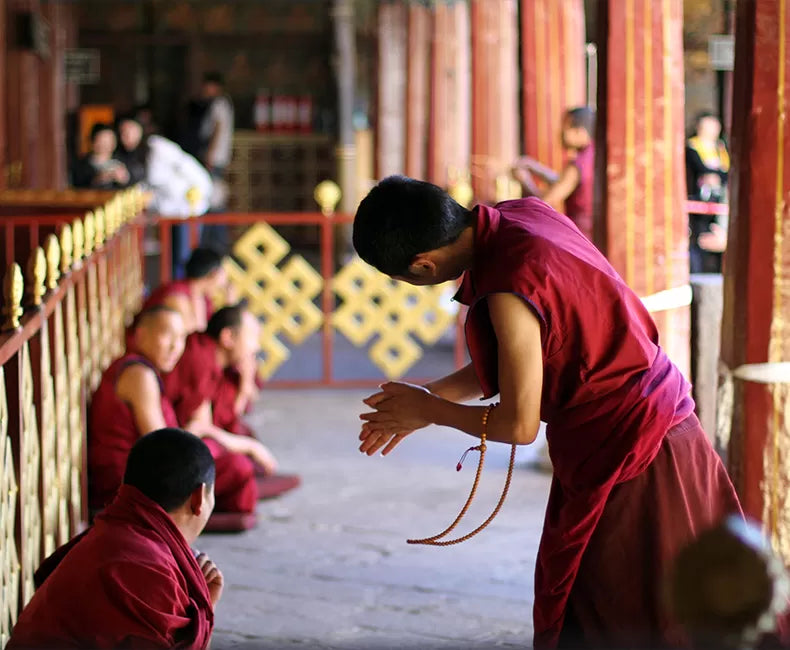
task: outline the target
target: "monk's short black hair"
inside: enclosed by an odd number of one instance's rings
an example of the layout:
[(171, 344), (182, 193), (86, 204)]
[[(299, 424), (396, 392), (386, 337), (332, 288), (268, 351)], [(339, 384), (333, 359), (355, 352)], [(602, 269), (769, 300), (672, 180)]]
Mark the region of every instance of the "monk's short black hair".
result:
[(213, 486), (215, 479), (215, 464), (209, 449), (199, 437), (180, 429), (172, 428), (165, 428), (150, 433), (140, 438), (131, 449), (127, 462), (123, 483), (136, 488), (169, 513), (184, 504), (195, 490), (203, 484)]
[(353, 225), (353, 245), (362, 259), (382, 272), (391, 276), (401, 276), (406, 274), (410, 265), (418, 254), (441, 248), (455, 242), (461, 234), (473, 221), (473, 214), (450, 197), (448, 193), (436, 185), (402, 176), (390, 176), (377, 184), (359, 205)]
[(99, 133), (106, 131), (110, 131), (114, 134), (113, 128), (110, 124), (101, 122), (93, 125), (90, 132), (90, 136), (91, 142), (94, 142)]
[(180, 314), (182, 313), (172, 307), (163, 304), (159, 304), (147, 308), (138, 313), (134, 318), (131, 329), (134, 330), (159, 315), (173, 313)]
[(235, 329), (241, 327), (244, 312), (246, 308), (246, 304), (243, 302), (236, 304), (223, 307), (214, 313), (208, 321), (205, 333), (215, 341), (219, 340), (220, 335), (223, 330), (227, 328), (231, 328)]
[(207, 276), (222, 266), (224, 259), (224, 255), (212, 247), (198, 247), (192, 251), (185, 265), (185, 274), (188, 279), (199, 279)]
[(595, 133), (595, 112), (589, 107), (584, 106), (570, 109), (565, 113), (569, 121), (571, 126), (575, 128), (584, 128), (588, 134), (594, 137)]

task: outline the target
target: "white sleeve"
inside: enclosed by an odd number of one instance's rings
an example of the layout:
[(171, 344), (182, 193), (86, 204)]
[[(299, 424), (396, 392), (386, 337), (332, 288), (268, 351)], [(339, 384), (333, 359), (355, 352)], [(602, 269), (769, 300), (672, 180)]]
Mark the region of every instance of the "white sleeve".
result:
[[(204, 214), (208, 210), (212, 189), (212, 182), (208, 171), (193, 157), (185, 152), (173, 142), (159, 136), (151, 136), (149, 140), (148, 181), (155, 193), (154, 209), (163, 215), (185, 217)], [(187, 199), (187, 192), (194, 187), (200, 194), (197, 204), (193, 207)]]

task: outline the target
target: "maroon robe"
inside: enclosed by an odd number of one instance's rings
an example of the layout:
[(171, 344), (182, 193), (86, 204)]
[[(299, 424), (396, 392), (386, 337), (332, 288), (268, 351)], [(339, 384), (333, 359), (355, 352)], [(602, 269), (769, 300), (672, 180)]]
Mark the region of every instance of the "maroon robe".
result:
[(593, 143), (578, 152), (570, 164), (575, 165), (579, 173), (579, 183), (570, 195), (565, 199), (565, 213), (576, 225), (588, 239), (593, 240), (593, 209), (594, 187), (594, 170), (595, 148)]
[[(185, 427), (200, 405), (207, 401), (213, 404), (225, 372), (217, 360), (217, 342), (204, 333), (193, 333), (187, 337), (185, 350), (175, 368), (163, 378), (166, 397), (173, 403), (179, 424)], [(216, 469), (215, 495), (217, 512), (233, 512), (250, 513), (254, 511), (258, 495), (253, 461), (245, 455), (230, 452), (209, 436), (202, 439), (209, 448), (215, 461)]]
[(45, 578), (19, 617), (6, 648), (13, 650), (28, 648), (186, 648), (198, 650), (208, 647), (214, 623), (213, 609), (207, 584), (192, 550), (168, 514), (134, 487), (124, 485), (113, 502), (97, 517), (94, 525), (64, 552), (59, 550), (57, 564)]
[[(219, 383), (213, 406), (213, 421), (216, 426), (236, 434), (255, 438), (254, 432), (235, 411), (235, 403), (238, 396), (241, 379), (237, 368), (226, 368)], [(247, 405), (248, 412), (251, 405)]]
[(131, 365), (140, 364), (153, 369), (160, 381), (162, 413), (167, 427), (178, 427), (176, 415), (170, 402), (166, 396), (158, 370), (144, 357), (130, 352), (114, 362), (104, 372), (98, 388), (92, 397), (89, 414), (88, 451), (89, 501), (91, 510), (99, 510), (112, 501), (122, 481), (129, 452), (141, 435), (137, 427), (131, 407), (116, 395), (116, 384), (121, 373)]
[[(161, 285), (154, 290), (145, 301), (142, 310), (143, 311), (149, 308), (162, 305), (168, 297), (175, 295), (180, 295), (185, 296), (191, 300), (192, 296), (191, 280), (176, 280)], [(211, 317), (214, 311), (213, 304), (210, 298), (205, 297), (207, 320)]]
[(478, 205), (473, 267), (466, 275), (457, 299), (470, 306), (466, 324), (466, 336), (473, 365), (486, 398), (498, 393), (497, 343), (484, 298), (494, 292), (520, 295), (540, 322), (544, 370), (540, 418), (547, 423), (547, 436), (554, 474), (536, 566), (534, 616), (535, 648), (572, 644), (634, 647), (677, 641), (676, 630), (662, 605), (661, 580), (675, 553), (698, 532), (729, 512), (741, 512), (736, 495), (722, 464), (695, 418), (688, 383), (659, 347), (657, 330), (647, 310), (595, 247), (570, 220), (535, 198), (502, 203), (493, 208)]

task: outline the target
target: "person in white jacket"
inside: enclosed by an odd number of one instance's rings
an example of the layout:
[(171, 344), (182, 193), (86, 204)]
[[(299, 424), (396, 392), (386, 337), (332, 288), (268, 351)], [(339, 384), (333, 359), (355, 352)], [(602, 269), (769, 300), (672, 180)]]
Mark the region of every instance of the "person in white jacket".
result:
[[(184, 151), (175, 143), (159, 135), (145, 136), (142, 124), (133, 117), (122, 117), (118, 122), (118, 129), (120, 146), (116, 156), (126, 164), (134, 180), (141, 182), (152, 194), (152, 200), (148, 207), (150, 212), (166, 217), (188, 218), (204, 214), (209, 210), (213, 187), (211, 175), (195, 158)], [(172, 235), (174, 279), (179, 279), (189, 252), (188, 232), (185, 227), (174, 226)]]

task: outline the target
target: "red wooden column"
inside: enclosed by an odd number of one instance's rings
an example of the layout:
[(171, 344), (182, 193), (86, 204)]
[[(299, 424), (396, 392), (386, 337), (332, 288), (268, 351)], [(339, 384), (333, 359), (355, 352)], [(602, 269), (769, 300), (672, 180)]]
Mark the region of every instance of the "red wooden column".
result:
[(508, 173), (519, 152), (518, 62), (517, 5), (516, 0), (472, 0), (471, 8), (472, 42), (472, 180), (477, 201), (490, 203), (496, 200), (496, 176)]
[(406, 132), (408, 17), (408, 9), (401, 0), (385, 1), (379, 6), (378, 109), (377, 138), (377, 176), (381, 178), (394, 174), (401, 174), (405, 172), (406, 160)]
[(790, 561), (790, 488), (789, 375), (787, 366), (775, 365), (790, 360), (790, 222), (787, 215), (790, 196), (790, 125), (787, 120), (790, 96), (790, 0), (740, 0), (737, 6), (734, 93), (732, 135), (734, 168), (731, 175), (731, 212), (725, 278), (722, 344), (722, 381), (719, 407), (720, 431), (729, 434), (729, 466), (747, 513), (763, 521), (785, 561)]
[(564, 162), (561, 138), (562, 117), (568, 109), (585, 105), (586, 97), (585, 19), (583, 0), (521, 0), (522, 80), (522, 111), (525, 154), (556, 170), (560, 170)]
[(428, 158), (429, 181), (446, 188), (470, 172), (471, 132), (471, 58), (470, 23), (469, 4), (464, 0), (452, 2), (438, 0), (434, 11), (431, 68), (431, 107)]
[(406, 125), (406, 153), (405, 171), (408, 176), (423, 180), (427, 179), (428, 130), (430, 109), (430, 64), (432, 17), (430, 9), (424, 5), (410, 4), (408, 11), (408, 35)]
[(0, 0), (0, 35), (4, 36), (0, 40), (0, 190), (4, 189), (7, 185), (10, 173), (9, 162), (7, 155), (8, 140), (7, 139), (7, 118), (6, 116), (8, 96), (6, 90), (6, 78), (7, 56), (6, 19), (7, 5), (6, 0)]
[(688, 375), (689, 368), (690, 302), (687, 216), (683, 207), (686, 194), (684, 164), (684, 82), (682, 24), (683, 0), (605, 0), (600, 3), (598, 114), (596, 189), (596, 241), (625, 280), (647, 303), (659, 328), (661, 344), (676, 364)]

